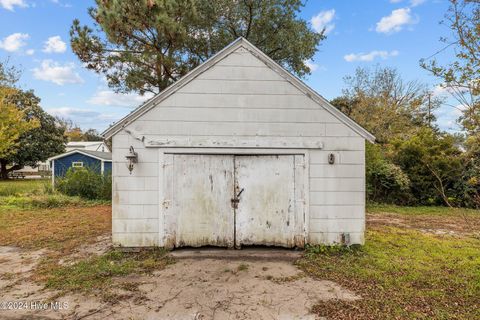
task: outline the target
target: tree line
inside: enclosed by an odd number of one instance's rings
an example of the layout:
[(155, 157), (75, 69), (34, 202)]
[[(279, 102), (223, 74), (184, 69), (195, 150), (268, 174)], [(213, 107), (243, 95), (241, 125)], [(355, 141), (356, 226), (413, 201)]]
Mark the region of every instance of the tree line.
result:
[[(451, 36), (442, 38), (444, 48), (430, 57), (420, 61), (420, 66), (439, 79), (439, 87), (450, 94), (457, 103), (452, 105), (443, 99), (436, 97), (425, 85), (415, 81), (404, 81), (396, 69), (378, 67), (373, 70), (358, 68), (354, 76), (345, 77), (346, 87), (341, 96), (333, 100), (332, 104), (347, 114), (378, 137), (376, 145), (366, 145), (366, 172), (368, 200), (372, 202), (384, 202), (405, 205), (426, 205), (441, 204), (452, 207), (459, 206), (480, 208), (480, 2), (472, 0), (450, 0), (450, 6), (442, 23), (451, 30)], [(460, 115), (456, 121), (462, 130), (457, 134), (443, 131), (436, 125), (433, 111), (441, 106), (456, 108)], [(454, 57), (449, 63), (441, 64), (437, 59), (438, 54), (450, 48), (454, 50)]]

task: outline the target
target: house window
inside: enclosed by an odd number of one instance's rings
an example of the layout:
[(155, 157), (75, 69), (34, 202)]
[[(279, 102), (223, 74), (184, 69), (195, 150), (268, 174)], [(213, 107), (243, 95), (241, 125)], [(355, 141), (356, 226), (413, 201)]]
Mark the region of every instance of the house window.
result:
[(83, 162), (72, 162), (72, 167), (77, 168), (79, 168), (83, 167)]

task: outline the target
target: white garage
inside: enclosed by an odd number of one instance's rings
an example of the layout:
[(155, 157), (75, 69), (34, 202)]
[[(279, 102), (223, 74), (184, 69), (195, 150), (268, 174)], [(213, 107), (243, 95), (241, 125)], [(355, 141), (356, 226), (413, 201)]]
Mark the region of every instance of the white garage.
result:
[(246, 40), (240, 38), (104, 132), (104, 138), (112, 139), (113, 169), (112, 234), (115, 245), (130, 247), (147, 246), (178, 247), (216, 246), (238, 248), (251, 245), (270, 245), (286, 247), (302, 247), (306, 244), (363, 243), (365, 226), (365, 140), (373, 142), (375, 137), (332, 106), (323, 98), (281, 67)]

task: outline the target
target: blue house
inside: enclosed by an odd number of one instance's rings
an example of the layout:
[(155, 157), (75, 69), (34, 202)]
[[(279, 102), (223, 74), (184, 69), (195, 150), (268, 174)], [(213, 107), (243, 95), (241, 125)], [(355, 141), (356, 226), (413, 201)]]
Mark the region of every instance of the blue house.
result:
[(49, 158), (50, 164), (52, 171), (52, 183), (55, 183), (55, 177), (64, 177), (69, 168), (82, 168), (87, 167), (100, 173), (112, 172), (112, 154), (108, 152), (104, 152), (87, 150), (74, 149), (65, 153)]

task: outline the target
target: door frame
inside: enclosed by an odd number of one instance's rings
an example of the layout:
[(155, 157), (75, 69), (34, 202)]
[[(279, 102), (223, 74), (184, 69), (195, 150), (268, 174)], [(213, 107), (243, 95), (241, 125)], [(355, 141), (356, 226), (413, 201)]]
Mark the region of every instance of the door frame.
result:
[(244, 156), (253, 155), (303, 155), (304, 163), (303, 177), (304, 201), (303, 205), (304, 223), (303, 229), (304, 243), (306, 244), (308, 240), (310, 218), (309, 211), (309, 195), (310, 191), (309, 184), (309, 171), (310, 173), (309, 153), (309, 149), (268, 149), (264, 148), (260, 149), (246, 148), (158, 148), (158, 193), (159, 197), (158, 224), (158, 247), (168, 247), (171, 245), (167, 241), (165, 230), (165, 206), (169, 205), (165, 198), (164, 185), (164, 179), (167, 167), (174, 163), (165, 163), (166, 159), (165, 154), (216, 155), (239, 155)]

